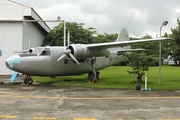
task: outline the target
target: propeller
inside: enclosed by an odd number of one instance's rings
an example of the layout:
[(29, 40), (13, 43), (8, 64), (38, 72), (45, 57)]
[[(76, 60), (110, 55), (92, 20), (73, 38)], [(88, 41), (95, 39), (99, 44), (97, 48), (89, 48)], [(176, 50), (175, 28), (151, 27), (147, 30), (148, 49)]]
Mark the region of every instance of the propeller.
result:
[(69, 37), (70, 39), (69, 35), (70, 37), (70, 32), (68, 30), (68, 48), (67, 46), (66, 50), (63, 51), (63, 55), (59, 58), (58, 57), (57, 62), (64, 58), (64, 57), (69, 56), (79, 65), (81, 64), (78, 62), (78, 61), (71, 52), (71, 50), (69, 48)]

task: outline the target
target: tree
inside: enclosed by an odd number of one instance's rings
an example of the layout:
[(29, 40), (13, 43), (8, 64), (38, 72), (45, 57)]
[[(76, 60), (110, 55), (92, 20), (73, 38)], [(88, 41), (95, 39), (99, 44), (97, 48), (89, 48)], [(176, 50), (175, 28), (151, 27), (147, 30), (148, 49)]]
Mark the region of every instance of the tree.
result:
[(129, 59), (130, 65), (132, 68), (132, 70), (130, 71), (126, 71), (130, 74), (134, 74), (137, 75), (137, 82), (138, 84), (142, 82), (142, 76), (145, 75), (145, 71), (148, 71), (149, 70), (149, 66), (154, 65), (152, 64), (156, 64), (153, 62), (157, 61), (156, 57), (155, 57), (151, 55), (147, 55), (147, 53), (143, 52), (132, 52), (131, 54), (127, 55), (128, 59)]
[[(138, 84), (142, 82), (142, 76), (146, 73), (144, 72), (149, 70), (149, 66), (156, 65), (158, 64), (158, 55), (157, 51), (158, 51), (157, 49), (159, 48), (157, 43), (149, 43), (145, 44), (143, 43), (139, 43), (141, 44), (132, 45), (133, 50), (134, 49), (141, 48), (146, 49), (142, 51), (136, 51), (132, 52), (129, 54), (125, 54), (127, 57), (129, 61), (130, 65), (132, 68), (132, 70), (130, 71), (126, 71), (130, 74), (134, 74), (137, 75), (137, 80), (136, 80)], [(148, 39), (153, 38), (150, 36), (145, 36), (140, 39)], [(132, 38), (130, 39), (136, 40), (140, 38)]]
[[(72, 23), (68, 22), (66, 24), (66, 35), (67, 35), (67, 31), (70, 31), (70, 41), (73, 43), (80, 43), (85, 44), (94, 42), (93, 41), (93, 35), (92, 37), (93, 31), (88, 30), (90, 29), (85, 29), (78, 25), (77, 23), (73, 22)], [(64, 23), (60, 23), (60, 24), (52, 29), (44, 40), (43, 42), (43, 46), (45, 45), (58, 46), (62, 46), (64, 42), (63, 43), (64, 39)], [(67, 38), (67, 36), (65, 37)]]
[(169, 47), (170, 54), (174, 59), (174, 61), (179, 61), (179, 62), (176, 62), (176, 65), (180, 65), (180, 49), (179, 45), (180, 47), (180, 20), (178, 17), (177, 20), (177, 25), (179, 25), (175, 28), (171, 28), (172, 35), (169, 36), (175, 39), (175, 40), (170, 42), (169, 45), (170, 43), (171, 47)]
[(115, 34), (109, 34), (105, 33), (103, 34), (98, 34), (98, 36), (93, 38), (93, 43), (98, 43), (111, 42), (115, 41), (117, 39), (118, 35), (117, 33)]

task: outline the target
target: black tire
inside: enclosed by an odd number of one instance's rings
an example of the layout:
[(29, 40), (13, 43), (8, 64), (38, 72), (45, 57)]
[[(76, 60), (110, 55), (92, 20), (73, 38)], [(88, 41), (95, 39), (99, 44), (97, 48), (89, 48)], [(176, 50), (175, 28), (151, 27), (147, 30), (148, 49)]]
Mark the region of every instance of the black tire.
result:
[(96, 72), (96, 78), (98, 81), (100, 73), (98, 72)]
[(33, 79), (30, 77), (29, 77), (24, 80), (24, 84), (33, 83)]
[(24, 84), (28, 84), (28, 80), (29, 82), (28, 78), (25, 78), (24, 80)]

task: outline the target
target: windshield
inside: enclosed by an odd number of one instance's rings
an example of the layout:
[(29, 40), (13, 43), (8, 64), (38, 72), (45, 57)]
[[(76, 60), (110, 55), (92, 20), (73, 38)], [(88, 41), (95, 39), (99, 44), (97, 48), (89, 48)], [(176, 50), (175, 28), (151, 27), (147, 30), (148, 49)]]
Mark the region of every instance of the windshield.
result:
[(39, 56), (47, 56), (51, 55), (50, 48), (40, 47), (37, 48), (36, 47), (32, 53), (33, 54), (35, 54)]
[(33, 52), (31, 53), (39, 55), (43, 50), (45, 48), (41, 47), (37, 47), (39, 48), (35, 48)]

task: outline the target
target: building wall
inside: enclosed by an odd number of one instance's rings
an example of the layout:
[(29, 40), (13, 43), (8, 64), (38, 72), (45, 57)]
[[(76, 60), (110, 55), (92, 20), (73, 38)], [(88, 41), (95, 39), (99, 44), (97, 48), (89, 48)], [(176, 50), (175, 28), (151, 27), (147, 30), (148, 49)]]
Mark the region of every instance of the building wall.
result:
[(23, 22), (20, 20), (25, 19), (41, 19), (37, 13), (30, 7), (14, 2), (13, 2), (6, 0), (0, 0), (0, 50), (2, 50), (2, 54), (0, 57), (0, 75), (8, 75), (14, 73), (6, 67), (5, 62), (6, 59), (11, 56), (16, 54), (18, 53), (12, 53), (16, 51), (26, 50), (30, 48), (37, 47), (41, 46), (42, 44), (43, 39), (45, 38), (47, 34), (50, 30), (48, 26), (44, 23), (37, 24), (29, 22)]
[(6, 0), (0, 0), (0, 11), (1, 15), (0, 13), (0, 18), (7, 18), (22, 19), (24, 15), (29, 16), (31, 15), (31, 8), (27, 6), (20, 4), (16, 3)]
[(16, 54), (18, 53), (12, 53), (16, 51), (27, 50), (30, 48), (37, 47), (41, 46), (44, 38), (45, 38), (46, 34), (36, 27), (33, 23), (27, 22), (0, 22), (0, 50), (2, 50), (2, 54), (0, 57), (0, 75), (3, 74), (10, 74), (13, 72), (7, 68), (5, 64), (5, 60), (9, 57)]
[(12, 73), (12, 71), (7, 68), (6, 68), (5, 64), (5, 60), (10, 56), (15, 54), (13, 52), (17, 50), (18, 49), (22, 49), (22, 23), (18, 22), (0, 22), (0, 50), (2, 50), (2, 56), (0, 56), (0, 74), (5, 74)]
[(33, 47), (38, 47), (42, 46), (43, 41), (46, 35), (46, 34), (39, 29), (32, 23), (28, 22), (24, 22), (23, 25), (23, 35), (22, 39), (23, 39), (22, 45), (22, 49), (25, 50), (26, 50)]

